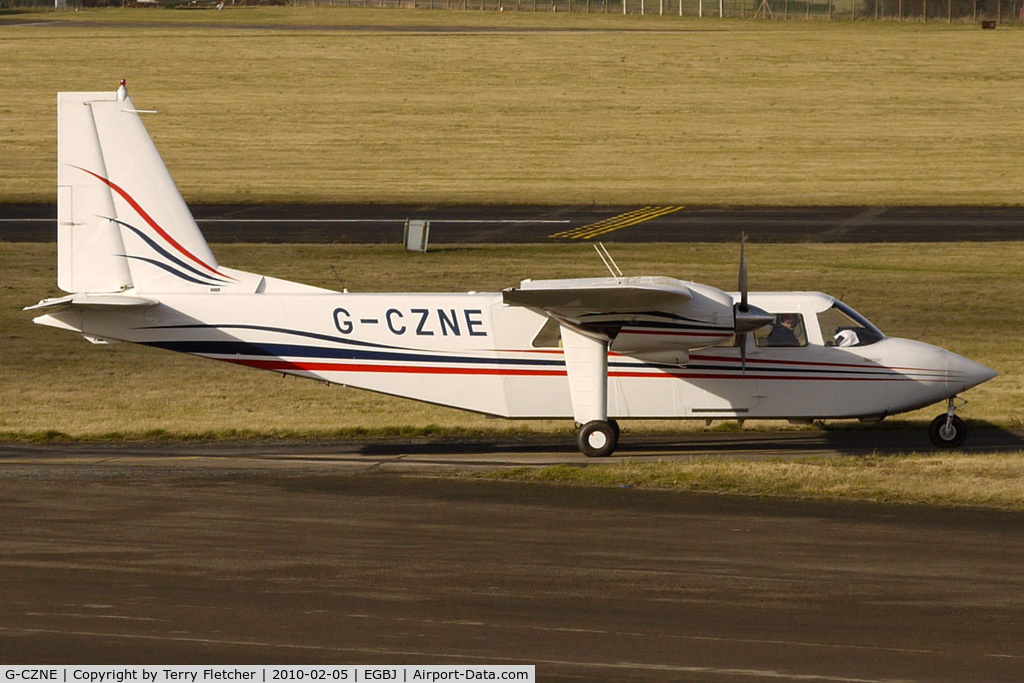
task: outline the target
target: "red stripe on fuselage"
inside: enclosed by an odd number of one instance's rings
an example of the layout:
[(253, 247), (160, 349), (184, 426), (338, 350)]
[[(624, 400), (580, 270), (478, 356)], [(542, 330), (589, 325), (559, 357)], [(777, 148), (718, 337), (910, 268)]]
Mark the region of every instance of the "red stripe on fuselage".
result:
[[(360, 363), (327, 363), (226, 358), (215, 359), (264, 370), (281, 371), (376, 373), (399, 374), (430, 374), (453, 375), (563, 377), (567, 374), (564, 370), (544, 370), (423, 366), (400, 366)], [(800, 376), (788, 377), (748, 374), (744, 375), (717, 373), (685, 373), (664, 371), (656, 372), (628, 372), (610, 371), (607, 376), (618, 378), (672, 378), (686, 380), (731, 379), (777, 380), (782, 381), (919, 381), (945, 381), (945, 378), (927, 379), (916, 379), (898, 376), (878, 377), (836, 377)]]
[[(822, 367), (849, 368), (869, 371), (873, 368), (896, 371), (903, 370), (922, 373), (941, 373), (945, 376), (946, 370), (895, 366), (883, 366), (866, 362), (861, 364), (849, 363), (835, 363), (816, 361), (805, 361), (773, 359), (754, 359), (747, 357), (746, 364), (779, 365)], [(740, 364), (742, 359), (691, 354), (689, 359), (700, 361)]]

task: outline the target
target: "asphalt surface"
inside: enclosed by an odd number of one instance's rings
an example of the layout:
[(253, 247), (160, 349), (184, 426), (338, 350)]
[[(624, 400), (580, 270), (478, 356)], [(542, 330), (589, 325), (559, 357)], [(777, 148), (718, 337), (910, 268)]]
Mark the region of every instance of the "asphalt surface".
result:
[[(688, 207), (472, 206), (318, 205), (197, 205), (191, 209), (209, 242), (368, 243), (401, 243), (406, 219), (430, 220), (430, 243), (514, 243), (589, 240), (612, 242), (734, 242), (744, 230), (754, 242), (891, 242), (1004, 241), (1024, 239), (1024, 207), (734, 207), (730, 208)], [(56, 241), (55, 205), (0, 205), (0, 241)]]
[[(273, 468), (291, 463), (322, 464), (335, 469), (407, 473), (461, 472), (509, 467), (541, 467), (562, 464), (583, 466), (626, 459), (672, 461), (706, 457), (741, 460), (819, 456), (894, 454), (932, 449), (924, 428), (867, 427), (859, 429), (792, 431), (685, 432), (671, 435), (650, 435), (625, 432), (614, 456), (605, 460), (587, 458), (578, 452), (573, 438), (569, 434), (499, 439), (452, 439), (434, 438), (325, 441), (314, 440), (238, 442), (233, 441), (105, 443), (0, 443), (0, 467), (60, 465), (71, 459), (77, 463), (118, 463), (154, 467), (170, 462), (202, 460), (207, 466), (230, 467), (242, 461), (249, 467)], [(1015, 452), (1024, 450), (1024, 429), (1009, 430), (969, 425), (968, 438), (959, 451), (967, 453)]]
[(316, 457), (210, 457), (201, 445), (196, 454), (138, 458), (49, 447), (49, 453), (0, 453), (0, 586), (0, 663), (240, 663), (535, 664), (540, 681), (1018, 681), (1024, 666), (1024, 514), (879, 505), (799, 503), (615, 489), (585, 489), (428, 478), (337, 466)]

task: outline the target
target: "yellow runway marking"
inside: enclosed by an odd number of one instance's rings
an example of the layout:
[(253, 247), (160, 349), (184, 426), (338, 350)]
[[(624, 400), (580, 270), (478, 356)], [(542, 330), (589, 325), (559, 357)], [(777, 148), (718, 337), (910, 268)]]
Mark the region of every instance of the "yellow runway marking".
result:
[(589, 239), (631, 226), (662, 216), (676, 212), (684, 208), (683, 206), (675, 206), (657, 207), (647, 206), (647, 207), (615, 216), (595, 223), (552, 234), (548, 238), (581, 239)]

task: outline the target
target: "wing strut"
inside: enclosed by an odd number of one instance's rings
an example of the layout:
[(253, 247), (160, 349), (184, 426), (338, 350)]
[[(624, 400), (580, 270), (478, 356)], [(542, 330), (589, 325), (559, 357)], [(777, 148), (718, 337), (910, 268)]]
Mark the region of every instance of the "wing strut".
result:
[(609, 340), (601, 336), (585, 334), (572, 326), (560, 323), (561, 334), (574, 418), (581, 426), (578, 433), (578, 444), (583, 454), (589, 457), (602, 457), (610, 455), (617, 445), (618, 437), (617, 424), (608, 420), (608, 358)]
[(607, 368), (608, 340), (584, 334), (573, 327), (561, 323), (561, 333), (575, 421), (582, 424), (595, 420), (607, 421), (607, 389), (608, 383)]

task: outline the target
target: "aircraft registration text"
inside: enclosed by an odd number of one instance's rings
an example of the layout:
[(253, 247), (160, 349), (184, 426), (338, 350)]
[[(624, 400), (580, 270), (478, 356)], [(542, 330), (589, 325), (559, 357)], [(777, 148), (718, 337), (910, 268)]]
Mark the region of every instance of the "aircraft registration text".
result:
[(482, 309), (429, 308), (411, 308), (407, 309), (391, 308), (384, 311), (382, 315), (374, 317), (354, 317), (347, 309), (339, 307), (333, 311), (334, 326), (341, 334), (348, 335), (356, 331), (357, 327), (380, 327), (397, 336), (409, 334), (419, 336), (455, 336), (486, 337)]

